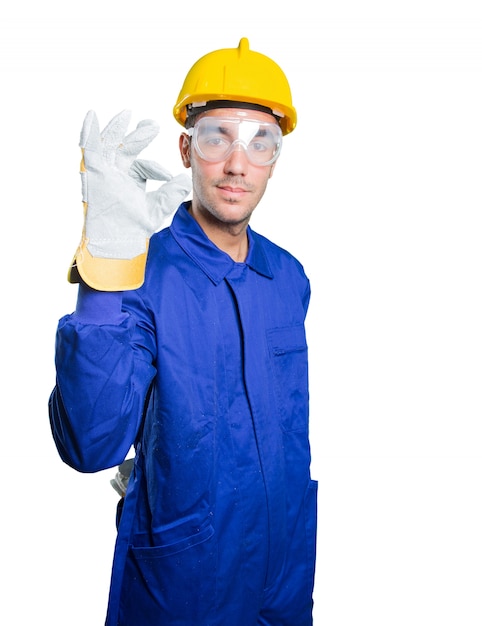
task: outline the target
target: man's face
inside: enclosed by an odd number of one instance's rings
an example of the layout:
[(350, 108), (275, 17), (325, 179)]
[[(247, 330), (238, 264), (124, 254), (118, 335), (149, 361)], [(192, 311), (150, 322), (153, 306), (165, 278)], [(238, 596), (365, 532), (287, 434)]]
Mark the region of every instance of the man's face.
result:
[[(200, 155), (187, 135), (183, 134), (180, 140), (180, 147), (184, 165), (192, 168), (193, 190), (192, 210), (194, 214), (200, 213), (211, 222), (215, 221), (228, 225), (246, 225), (264, 193), (274, 169), (274, 163), (267, 165), (253, 164), (254, 157), (248, 158), (245, 142), (235, 143), (226, 157), (216, 162), (208, 161)], [(210, 118), (216, 127), (218, 118), (227, 121), (222, 126), (223, 138), (228, 146), (238, 138), (236, 128), (242, 120), (251, 120), (262, 123), (276, 124), (275, 118), (268, 113), (246, 109), (223, 108), (210, 110), (202, 114), (199, 119)], [(210, 127), (207, 119), (204, 125)], [(215, 136), (213, 141), (221, 141)], [(260, 131), (260, 143), (262, 138)]]

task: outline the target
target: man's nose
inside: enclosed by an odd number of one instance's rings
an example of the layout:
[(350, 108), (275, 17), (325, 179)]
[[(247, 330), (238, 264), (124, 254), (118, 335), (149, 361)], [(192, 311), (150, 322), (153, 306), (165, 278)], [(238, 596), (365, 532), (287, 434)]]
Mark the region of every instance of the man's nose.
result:
[(225, 171), (228, 172), (238, 174), (245, 174), (249, 165), (249, 162), (245, 146), (241, 143), (237, 143), (237, 144), (233, 146), (232, 150), (228, 156), (225, 161)]

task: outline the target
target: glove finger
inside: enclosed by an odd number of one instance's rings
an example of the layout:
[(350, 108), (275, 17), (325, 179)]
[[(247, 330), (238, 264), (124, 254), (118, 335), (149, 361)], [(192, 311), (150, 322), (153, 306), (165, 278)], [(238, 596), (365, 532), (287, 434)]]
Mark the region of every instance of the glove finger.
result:
[(80, 136), (79, 146), (83, 149), (94, 150), (98, 150), (101, 142), (98, 120), (96, 114), (92, 109), (85, 116)]
[(124, 142), (124, 138), (131, 118), (131, 111), (127, 110), (123, 110), (111, 119), (102, 132), (101, 137), (104, 152), (109, 152), (114, 151)]
[(157, 163), (153, 161), (141, 159), (137, 159), (132, 164), (129, 171), (129, 175), (141, 186), (143, 186), (147, 180), (151, 180), (168, 181), (172, 179), (172, 174), (166, 169)]
[(126, 155), (132, 155), (136, 156), (156, 137), (159, 132), (159, 126), (154, 120), (143, 120), (137, 125), (136, 129), (126, 136), (123, 140), (122, 152)]

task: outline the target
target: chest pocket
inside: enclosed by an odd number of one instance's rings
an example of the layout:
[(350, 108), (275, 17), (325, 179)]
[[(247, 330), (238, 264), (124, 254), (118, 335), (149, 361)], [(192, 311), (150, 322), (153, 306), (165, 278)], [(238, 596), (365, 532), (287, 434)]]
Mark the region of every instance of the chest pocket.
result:
[(308, 431), (308, 374), (307, 347), (305, 330), (303, 324), (294, 326), (271, 329), (267, 331), (267, 338), (272, 366), (277, 407), (280, 418), (280, 425), (284, 431)]

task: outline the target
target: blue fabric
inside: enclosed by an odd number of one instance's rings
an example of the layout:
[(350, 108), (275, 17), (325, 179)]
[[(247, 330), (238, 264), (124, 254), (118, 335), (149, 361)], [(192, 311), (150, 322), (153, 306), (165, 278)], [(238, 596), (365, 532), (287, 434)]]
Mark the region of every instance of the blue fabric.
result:
[(49, 402), (52, 432), (62, 460), (81, 472), (93, 472), (120, 464), (134, 442), (137, 456), (119, 524), (106, 625), (111, 626), (311, 626), (315, 553), (317, 483), (311, 479), (308, 428), (308, 364), (304, 324), (310, 297), (310, 285), (300, 263), (290, 254), (248, 228), (249, 252), (246, 263), (236, 263), (209, 241), (188, 212), (186, 203), (179, 208), (170, 227), (151, 237), (145, 281), (140, 289), (122, 294), (122, 315), (112, 297), (97, 318), (95, 300), (103, 294), (81, 299), (78, 312), (60, 319), (56, 347), (57, 383)]
[(91, 288), (83, 282), (80, 282), (79, 287), (76, 309), (74, 314), (78, 322), (85, 324), (96, 324), (100, 325), (104, 323), (113, 324), (120, 324), (128, 315), (122, 312), (122, 308), (123, 292), (101, 292)]

